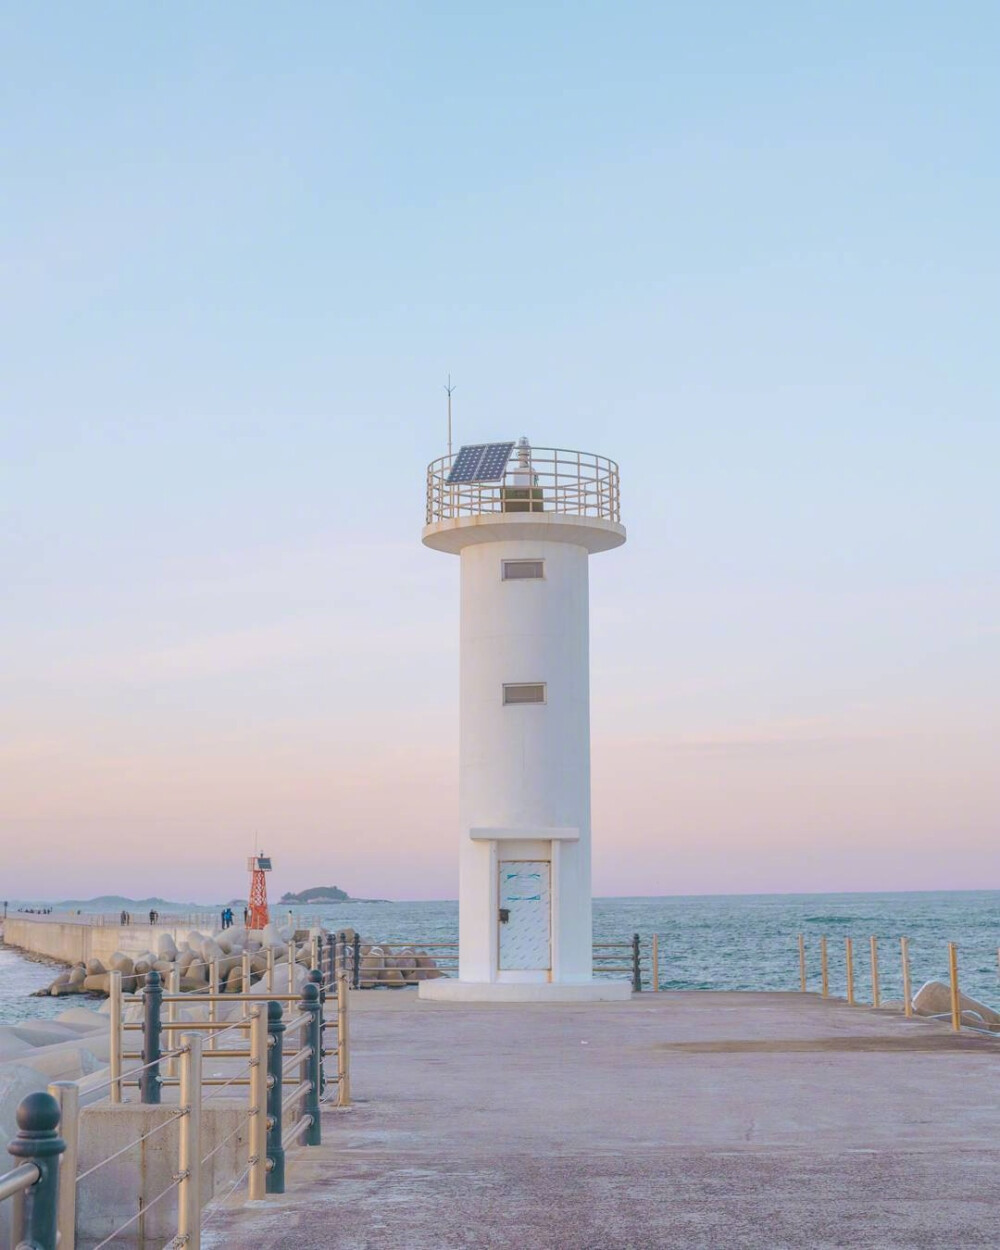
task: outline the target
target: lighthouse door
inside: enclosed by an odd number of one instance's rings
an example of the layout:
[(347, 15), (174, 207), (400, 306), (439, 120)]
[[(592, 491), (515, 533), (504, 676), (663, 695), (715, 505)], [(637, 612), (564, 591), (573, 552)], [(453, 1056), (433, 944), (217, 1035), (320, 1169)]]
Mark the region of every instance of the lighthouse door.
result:
[(499, 865), (499, 970), (504, 971), (531, 970), (548, 970), (551, 966), (551, 908), (550, 863), (546, 861), (528, 861), (500, 860)]

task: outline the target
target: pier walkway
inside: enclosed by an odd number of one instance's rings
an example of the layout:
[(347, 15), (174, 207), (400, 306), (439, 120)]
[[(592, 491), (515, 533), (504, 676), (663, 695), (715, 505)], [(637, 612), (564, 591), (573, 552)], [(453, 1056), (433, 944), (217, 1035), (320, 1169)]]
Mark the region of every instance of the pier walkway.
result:
[(625, 1003), (578, 1006), (432, 1004), (405, 993), (371, 992), (352, 996), (353, 1109), (324, 1113), (322, 1147), (296, 1150), (286, 1195), (209, 1214), (202, 1247), (254, 1246), (255, 1250), (649, 1250), (813, 1250), (918, 1250), (997, 1245), (1000, 1222), (1000, 1042), (938, 1024), (794, 993), (646, 993)]

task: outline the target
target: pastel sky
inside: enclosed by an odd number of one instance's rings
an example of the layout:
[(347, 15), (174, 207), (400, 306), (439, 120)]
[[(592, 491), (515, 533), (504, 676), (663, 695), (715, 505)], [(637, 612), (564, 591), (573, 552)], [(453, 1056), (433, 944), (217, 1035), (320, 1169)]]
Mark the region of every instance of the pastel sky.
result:
[(358, 896), (456, 897), (457, 561), (420, 546), (425, 465), (445, 447), (444, 380), (453, 373), (458, 441), (514, 438), (605, 453), (620, 461), (628, 545), (592, 561), (592, 692), (595, 891), (602, 894), (1000, 887), (1000, 535), (997, 346), (1000, 333), (1000, 7), (993, 3), (529, 3), (457, 6), (437, 3), (137, 5), (5, 5), (0, 12), (0, 860), (5, 898), (154, 893), (206, 901), (241, 894), (254, 835), (275, 861), (273, 890), (337, 883)]

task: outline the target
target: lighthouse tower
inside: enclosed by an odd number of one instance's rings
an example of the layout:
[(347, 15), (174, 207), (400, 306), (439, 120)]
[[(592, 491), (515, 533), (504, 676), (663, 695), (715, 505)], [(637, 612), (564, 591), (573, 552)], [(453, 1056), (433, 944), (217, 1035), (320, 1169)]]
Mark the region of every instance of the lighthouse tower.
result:
[(473, 444), (428, 466), (425, 545), (461, 557), (459, 905), (459, 978), (420, 982), (421, 998), (477, 1000), (590, 1000), (628, 997), (629, 983), (592, 979), (588, 571), (589, 556), (623, 545), (617, 465), (604, 457), (582, 452), (532, 447), (524, 437), (517, 443)]

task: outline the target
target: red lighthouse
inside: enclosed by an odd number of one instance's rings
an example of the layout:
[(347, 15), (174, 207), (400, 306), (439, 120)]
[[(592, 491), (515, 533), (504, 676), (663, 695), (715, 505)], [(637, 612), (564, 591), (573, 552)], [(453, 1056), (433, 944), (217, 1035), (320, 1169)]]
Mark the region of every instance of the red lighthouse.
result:
[(260, 854), (249, 857), (248, 867), (251, 877), (249, 900), (249, 909), (248, 930), (261, 930), (268, 924), (269, 918), (266, 883), (266, 875), (272, 868), (271, 859)]

